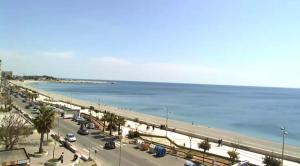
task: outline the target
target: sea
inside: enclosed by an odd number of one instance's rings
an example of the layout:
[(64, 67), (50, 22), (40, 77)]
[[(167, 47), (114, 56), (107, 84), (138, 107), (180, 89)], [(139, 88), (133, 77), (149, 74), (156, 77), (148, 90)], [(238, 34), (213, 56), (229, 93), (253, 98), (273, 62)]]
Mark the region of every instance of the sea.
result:
[(46, 82), (40, 82), (30, 83), (32, 87), (50, 92), (67, 96), (71, 99), (74, 98), (100, 103), (134, 111), (166, 118), (167, 109), (169, 118), (190, 123), (196, 125), (200, 125), (227, 130), (258, 138), (266, 139), (280, 143), (282, 139), (281, 127), (284, 126), (288, 132), (285, 140), (287, 144), (300, 146), (300, 89), (259, 87), (213, 85), (164, 83), (139, 82), (119, 81), (108, 81), (104, 83), (68, 83)]

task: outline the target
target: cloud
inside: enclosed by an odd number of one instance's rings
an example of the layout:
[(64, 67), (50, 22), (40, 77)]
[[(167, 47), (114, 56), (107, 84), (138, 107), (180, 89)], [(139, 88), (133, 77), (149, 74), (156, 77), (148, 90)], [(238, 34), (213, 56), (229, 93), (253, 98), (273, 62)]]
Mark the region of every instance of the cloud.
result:
[(105, 64), (118, 65), (129, 65), (130, 63), (129, 61), (124, 59), (107, 56), (103, 56), (105, 57), (95, 57), (89, 58), (90, 60), (91, 61), (95, 63)]
[(52, 58), (58, 58), (65, 59), (69, 59), (74, 57), (74, 53), (72, 52), (43, 52), (39, 53), (43, 56), (46, 56)]
[(75, 78), (96, 79), (119, 80), (142, 81), (167, 82), (195, 83), (208, 84), (220, 84), (243, 85), (273, 86), (286, 87), (299, 87), (300, 81), (296, 76), (300, 74), (300, 69), (296, 60), (294, 62), (274, 61), (268, 63), (264, 62), (256, 63), (239, 64), (228, 66), (225, 65), (221, 66), (210, 66), (204, 65), (199, 62), (195, 64), (185, 63), (164, 63), (153, 61), (136, 63), (137, 59), (126, 59), (114, 56), (86, 56), (78, 55), (73, 52), (68, 51), (54, 52), (37, 52), (33, 54), (23, 53), (12, 51), (6, 51), (0, 50), (0, 58), (2, 62), (4, 70), (11, 70), (18, 74), (44, 74), (51, 75), (62, 78)]

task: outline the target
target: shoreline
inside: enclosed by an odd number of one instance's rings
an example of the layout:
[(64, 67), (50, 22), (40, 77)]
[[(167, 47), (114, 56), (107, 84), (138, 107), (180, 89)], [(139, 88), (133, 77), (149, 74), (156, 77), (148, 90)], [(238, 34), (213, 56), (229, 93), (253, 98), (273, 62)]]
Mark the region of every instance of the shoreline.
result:
[[(220, 129), (207, 127), (208, 126), (194, 125), (186, 122), (168, 119), (168, 129), (176, 129), (175, 132), (190, 136), (197, 138), (210, 138), (213, 142), (219, 139), (223, 139), (224, 143), (231, 145), (238, 142), (241, 147), (250, 151), (261, 153), (273, 152), (277, 154), (281, 155), (282, 144), (267, 140), (255, 138), (256, 137), (247, 136), (237, 133)], [(94, 106), (95, 109), (106, 110), (113, 113), (123, 116), (131, 120), (137, 117), (141, 122), (158, 125), (166, 123), (166, 119), (161, 117), (146, 114), (117, 108), (101, 104), (93, 103), (93, 102), (76, 99), (73, 98), (71, 103), (75, 105), (83, 106), (85, 107)], [(50, 93), (39, 89), (34, 88), (27, 84), (38, 81), (33, 81), (17, 82), (13, 81), (12, 83), (29, 89), (32, 89), (43, 95), (48, 96), (54, 99), (69, 103), (68, 97), (62, 95)], [(285, 144), (285, 158), (300, 158), (300, 147)]]

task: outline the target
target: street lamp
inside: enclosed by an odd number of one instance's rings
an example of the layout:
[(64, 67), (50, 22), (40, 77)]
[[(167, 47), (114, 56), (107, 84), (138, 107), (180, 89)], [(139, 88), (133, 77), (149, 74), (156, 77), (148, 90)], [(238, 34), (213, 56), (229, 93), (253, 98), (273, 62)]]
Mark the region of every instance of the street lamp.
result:
[[(123, 138), (122, 134), (119, 136), (120, 142), (120, 147), (119, 151), (120, 149), (119, 154), (119, 166), (121, 166), (121, 162), (122, 150), (122, 136)], [(122, 129), (119, 131), (122, 133)]]
[(284, 152), (285, 138), (286, 135), (288, 135), (288, 133), (285, 127), (284, 126), (282, 127), (281, 128), (283, 138), (282, 151), (282, 161), (281, 165), (283, 166)]
[(166, 123), (165, 127), (166, 133), (166, 138), (167, 136), (168, 129), (168, 125), (169, 111), (167, 107), (166, 106)]

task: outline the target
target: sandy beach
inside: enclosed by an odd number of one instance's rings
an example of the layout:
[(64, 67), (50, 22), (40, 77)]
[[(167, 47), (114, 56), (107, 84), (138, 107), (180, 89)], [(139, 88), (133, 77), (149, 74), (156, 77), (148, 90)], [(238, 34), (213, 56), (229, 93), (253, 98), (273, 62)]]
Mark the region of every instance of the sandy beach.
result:
[[(246, 136), (241, 134), (214, 128), (206, 127), (207, 126), (193, 125), (189, 123), (168, 119), (168, 127), (171, 129), (175, 129), (177, 133), (191, 136), (195, 138), (210, 138), (210, 140), (215, 141), (219, 139), (223, 139), (224, 143), (228, 145), (232, 143), (239, 143), (242, 149), (254, 152), (263, 154), (275, 152), (273, 153), (281, 157), (282, 144), (274, 142), (267, 140), (259, 139), (254, 137)], [(69, 96), (68, 97), (56, 94), (49, 93), (45, 91), (39, 90), (27, 85), (33, 81), (20, 82), (16, 81), (12, 81), (14, 84), (38, 91), (38, 92), (51, 98), (65, 102), (71, 102), (74, 104), (86, 107), (92, 106), (96, 109), (103, 111), (105, 110), (125, 117), (129, 119), (137, 118), (141, 121), (146, 123), (159, 125), (167, 123), (165, 118), (148, 115), (128, 110), (121, 109), (102, 104), (95, 103), (72, 98), (72, 102)], [(285, 145), (285, 158), (289, 160), (295, 161), (299, 161), (300, 157), (300, 147), (293, 146), (289, 145)]]

